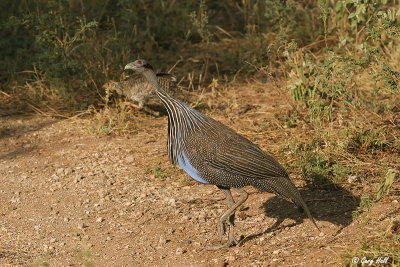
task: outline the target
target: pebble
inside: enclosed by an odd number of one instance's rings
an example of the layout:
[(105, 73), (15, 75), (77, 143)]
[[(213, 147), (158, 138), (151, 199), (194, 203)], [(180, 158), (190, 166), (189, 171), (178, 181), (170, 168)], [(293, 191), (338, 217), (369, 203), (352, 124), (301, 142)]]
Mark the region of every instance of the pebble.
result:
[(64, 175), (68, 175), (72, 173), (73, 172), (72, 168), (68, 167), (69, 168), (65, 168), (64, 171)]
[(129, 164), (133, 163), (135, 160), (136, 159), (132, 156), (128, 156), (125, 158), (125, 162)]
[(96, 222), (100, 223), (104, 221), (104, 218), (100, 217), (99, 216), (96, 220)]
[(56, 174), (58, 175), (62, 175), (64, 172), (64, 168), (59, 168), (56, 170)]
[(179, 255), (183, 254), (187, 251), (185, 250), (180, 247), (179, 246), (176, 250), (176, 254)]
[(82, 223), (78, 223), (78, 229), (83, 229), (88, 227), (86, 224)]
[(358, 181), (358, 177), (355, 175), (351, 175), (353, 176), (349, 176), (347, 181), (350, 183), (354, 183)]
[(230, 263), (232, 263), (237, 259), (232, 255), (231, 255), (227, 257), (227, 261)]

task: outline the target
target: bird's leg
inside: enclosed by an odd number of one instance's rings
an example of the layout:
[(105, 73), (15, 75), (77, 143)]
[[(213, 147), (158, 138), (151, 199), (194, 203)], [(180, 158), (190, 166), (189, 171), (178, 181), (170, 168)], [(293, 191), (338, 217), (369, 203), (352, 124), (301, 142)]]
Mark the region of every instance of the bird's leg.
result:
[(235, 213), (236, 209), (240, 206), (247, 200), (248, 194), (247, 192), (240, 188), (237, 188), (236, 191), (238, 191), (239, 195), (240, 195), (239, 200), (234, 204), (236, 205), (235, 210), (234, 210), (232, 215), (229, 218), (229, 222), (228, 220), (229, 225), (228, 242), (228, 243), (237, 245), (238, 242), (235, 237), (234, 231), (233, 230), (235, 218)]
[[(218, 236), (220, 243), (222, 240), (223, 233), (224, 235), (226, 231), (225, 227), (225, 223), (226, 221), (228, 222), (230, 231), (234, 224), (234, 220), (235, 214), (233, 213), (229, 218), (229, 220), (223, 219), (225, 220), (222, 219), (223, 215), (221, 215), (218, 221), (217, 229), (218, 231)], [(228, 189), (220, 187), (219, 188), (224, 194), (228, 203), (228, 212), (235, 204), (235, 202), (233, 198), (229, 188)], [(224, 215), (226, 213), (225, 211)]]
[(240, 195), (239, 199), (231, 209), (233, 209), (230, 216), (229, 215), (229, 220), (227, 220), (229, 225), (228, 241), (227, 243), (231, 245), (235, 245), (239, 242), (235, 239), (234, 232), (234, 221), (235, 213), (236, 209), (240, 206), (246, 201), (248, 197), (248, 193), (244, 190), (240, 188), (235, 189), (237, 190)]
[(242, 189), (235, 189), (239, 192), (240, 196), (239, 200), (235, 203), (234, 201), (229, 188), (222, 187), (218, 187), (225, 195), (228, 202), (228, 210), (223, 213), (219, 218), (217, 227), (218, 231), (219, 240), (222, 241), (222, 234), (225, 233), (224, 228), (224, 223), (227, 222), (229, 226), (228, 239), (226, 243), (214, 246), (209, 247), (207, 248), (214, 249), (226, 248), (238, 243), (234, 236), (234, 218), (236, 209), (246, 201), (248, 197), (248, 193)]

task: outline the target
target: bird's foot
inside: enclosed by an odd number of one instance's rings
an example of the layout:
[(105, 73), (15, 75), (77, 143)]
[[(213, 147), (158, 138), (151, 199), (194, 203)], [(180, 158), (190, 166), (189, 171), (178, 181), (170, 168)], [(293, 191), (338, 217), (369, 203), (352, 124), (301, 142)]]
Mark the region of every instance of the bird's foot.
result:
[[(206, 246), (206, 249), (213, 250), (228, 248), (236, 245), (239, 243), (234, 236), (234, 226), (229, 224), (229, 230), (228, 237), (228, 241), (224, 243), (218, 245), (214, 245)], [(223, 223), (219, 223), (218, 226), (218, 236), (220, 243), (222, 240), (222, 235), (226, 233), (225, 224)]]
[(226, 249), (232, 246), (234, 246), (238, 243), (234, 242), (228, 240), (227, 242), (221, 244), (215, 245), (206, 246), (205, 248), (208, 250), (215, 250), (222, 249)]

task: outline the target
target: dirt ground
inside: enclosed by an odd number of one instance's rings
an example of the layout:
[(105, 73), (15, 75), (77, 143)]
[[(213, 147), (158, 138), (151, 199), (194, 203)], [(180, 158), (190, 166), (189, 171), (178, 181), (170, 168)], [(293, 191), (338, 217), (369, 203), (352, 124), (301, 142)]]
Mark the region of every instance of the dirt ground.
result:
[[(50, 265), (55, 266), (153, 266), (341, 266), (350, 261), (354, 251), (366, 242), (377, 243), (400, 230), (394, 227), (400, 210), (398, 191), (375, 204), (366, 216), (354, 219), (351, 214), (360, 205), (360, 196), (367, 190), (374, 191), (381, 177), (362, 183), (345, 184), (336, 190), (309, 190), (298, 177), (293, 177), (323, 233), (317, 231), (307, 217), (292, 204), (273, 195), (248, 188), (249, 198), (236, 216), (236, 237), (241, 240), (238, 246), (217, 251), (207, 250), (205, 246), (218, 243), (216, 228), (217, 218), (227, 207), (223, 194), (214, 186), (200, 184), (192, 180), (180, 169), (171, 169), (166, 150), (167, 118), (164, 114), (158, 117), (138, 112), (137, 130), (123, 136), (100, 136), (87, 131), (91, 118), (56, 119), (35, 115), (1, 115), (0, 125), (0, 266)], [(287, 93), (259, 86), (246, 91), (234, 86), (228, 90), (238, 91), (223, 113), (216, 111), (212, 116), (244, 135), (285, 164), (285, 159), (278, 154), (296, 129), (284, 129), (277, 124), (276, 116), (285, 113), (291, 106)], [(253, 127), (264, 124), (271, 125), (265, 130), (254, 134)], [(155, 171), (160, 161), (161, 175)]]

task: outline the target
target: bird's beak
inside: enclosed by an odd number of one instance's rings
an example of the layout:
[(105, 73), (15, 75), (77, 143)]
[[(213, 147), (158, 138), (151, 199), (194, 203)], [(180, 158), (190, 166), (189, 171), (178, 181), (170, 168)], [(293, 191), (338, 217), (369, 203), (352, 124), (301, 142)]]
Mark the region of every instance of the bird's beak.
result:
[(132, 62), (130, 63), (129, 63), (125, 66), (124, 70), (131, 69), (133, 70), (135, 67)]

